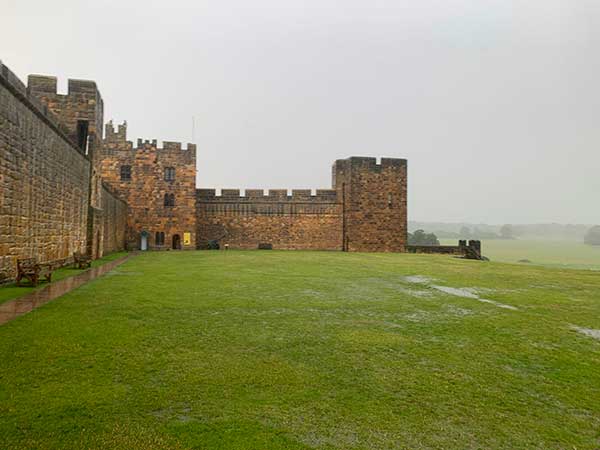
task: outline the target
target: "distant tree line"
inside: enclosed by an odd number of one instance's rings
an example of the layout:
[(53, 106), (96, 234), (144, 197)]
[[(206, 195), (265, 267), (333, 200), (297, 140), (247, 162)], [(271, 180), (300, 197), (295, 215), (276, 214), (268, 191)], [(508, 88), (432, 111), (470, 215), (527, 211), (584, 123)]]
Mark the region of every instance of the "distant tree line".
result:
[(584, 243), (590, 245), (600, 245), (600, 224), (589, 229), (584, 238)]
[(498, 225), (463, 223), (423, 222), (409, 221), (409, 230), (431, 230), (438, 238), (449, 239), (512, 239), (523, 238), (556, 239), (575, 240), (582, 241), (590, 228), (590, 225), (577, 224), (557, 224), (553, 223), (545, 224), (526, 224)]
[(408, 234), (408, 245), (412, 245), (435, 246), (440, 245), (439, 241), (437, 237), (434, 233), (426, 233), (424, 230), (420, 229)]
[(480, 240), (489, 239), (515, 239), (516, 235), (513, 226), (509, 224), (505, 224), (497, 231), (493, 231), (489, 229), (483, 228), (476, 226), (472, 228), (467, 226), (462, 226), (458, 232), (442, 232), (436, 231), (437, 235), (443, 238), (466, 239), (476, 239)]

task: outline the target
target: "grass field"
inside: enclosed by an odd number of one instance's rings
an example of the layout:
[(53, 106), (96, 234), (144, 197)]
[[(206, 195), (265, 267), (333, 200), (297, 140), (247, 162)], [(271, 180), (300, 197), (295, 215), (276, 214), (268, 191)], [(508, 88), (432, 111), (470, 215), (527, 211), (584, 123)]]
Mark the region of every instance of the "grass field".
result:
[[(538, 264), (563, 268), (592, 269), (600, 270), (600, 246), (592, 246), (586, 245), (579, 241), (527, 239), (510, 240), (482, 240), (483, 253), (494, 261), (516, 263), (521, 260), (529, 260), (531, 264)], [(456, 245), (457, 240), (443, 239), (441, 243), (447, 245)]]
[(331, 252), (158, 252), (139, 255), (108, 274), (0, 328), (0, 448), (61, 449), (65, 448), (122, 449), (378, 449), (403, 448), (476, 449), (480, 448), (597, 449), (600, 443), (600, 272), (469, 261), (440, 256), (396, 254), (351, 254)]

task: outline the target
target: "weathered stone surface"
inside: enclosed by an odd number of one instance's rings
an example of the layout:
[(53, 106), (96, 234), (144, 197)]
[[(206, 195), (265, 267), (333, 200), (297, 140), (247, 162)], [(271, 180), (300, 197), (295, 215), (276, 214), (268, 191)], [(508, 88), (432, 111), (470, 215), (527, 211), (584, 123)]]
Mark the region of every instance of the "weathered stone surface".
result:
[[(0, 282), (14, 278), (17, 258), (34, 257), (40, 262), (61, 260), (68, 261), (76, 250), (99, 258), (105, 252), (124, 249), (126, 206), (102, 185), (97, 168), (101, 138), (103, 107), (102, 100), (94, 82), (82, 80), (69, 80), (69, 91), (67, 95), (56, 94), (56, 77), (30, 76), (27, 88), (6, 66), (0, 64)], [(87, 124), (87, 136), (82, 146), (78, 140), (78, 124), (81, 120)]]
[(242, 198), (239, 190), (222, 190), (222, 196), (214, 196), (214, 190), (198, 189), (197, 194), (197, 220), (198, 246), (203, 249), (212, 240), (219, 240), (222, 246), (227, 243), (230, 248), (256, 249), (259, 243), (271, 243), (275, 249), (303, 249), (340, 250), (342, 245), (342, 205), (337, 199), (336, 192), (331, 190), (319, 192), (316, 196), (310, 196), (310, 190), (306, 191), (306, 195), (287, 196), (287, 190), (270, 190), (268, 196), (258, 190), (247, 190)]
[(333, 183), (344, 205), (344, 245), (346, 251), (360, 251), (401, 252), (405, 250), (407, 231), (407, 161), (403, 159), (382, 158), (378, 165), (375, 158), (352, 157), (347, 159), (336, 161), (333, 167)]
[(228, 244), (230, 248), (256, 248), (259, 243), (271, 243), (275, 249), (309, 249), (363, 251), (404, 251), (406, 242), (407, 219), (406, 188), (406, 160), (383, 158), (379, 165), (374, 158), (353, 157), (335, 162), (333, 170), (333, 189), (319, 189), (314, 197), (309, 190), (293, 190), (291, 197), (284, 189), (271, 189), (266, 196), (263, 191), (247, 189), (244, 196), (240, 196), (240, 189), (223, 189), (220, 196), (215, 196), (215, 189), (197, 189), (198, 245), (203, 247), (213, 240), (219, 240), (221, 244)]
[[(142, 233), (146, 232), (149, 249), (168, 249), (176, 245), (178, 236), (182, 249), (196, 249), (196, 201), (195, 197), (196, 157), (196, 145), (187, 144), (187, 149), (177, 142), (163, 142), (163, 148), (158, 148), (156, 141), (139, 141), (136, 146), (126, 138), (126, 122), (115, 129), (110, 121), (106, 127), (100, 170), (103, 181), (121, 198), (128, 204), (128, 231), (127, 235), (128, 249), (139, 249)], [(131, 180), (121, 180), (121, 166), (130, 166)], [(166, 168), (174, 168), (174, 180), (165, 180)], [(165, 195), (173, 195), (175, 206), (165, 206)], [(164, 234), (165, 238), (162, 244), (156, 242), (156, 232)], [(189, 233), (190, 241), (186, 244), (184, 237)]]
[(68, 258), (75, 251), (85, 251), (88, 208), (89, 178), (89, 161), (72, 143), (53, 126), (44, 119), (44, 113), (25, 97), (21, 97), (12, 89), (5, 78), (0, 76), (0, 280), (15, 278), (17, 258), (36, 257), (40, 262)]

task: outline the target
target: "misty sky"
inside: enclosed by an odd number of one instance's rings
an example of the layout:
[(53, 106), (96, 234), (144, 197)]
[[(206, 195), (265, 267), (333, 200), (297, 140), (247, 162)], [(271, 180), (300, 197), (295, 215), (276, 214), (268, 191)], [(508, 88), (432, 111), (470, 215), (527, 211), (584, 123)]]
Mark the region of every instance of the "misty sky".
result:
[(0, 0), (0, 58), (24, 80), (29, 72), (59, 76), (59, 91), (66, 92), (66, 78), (96, 79), (105, 102), (105, 120), (128, 121), (129, 138), (192, 141), (192, 120), (195, 116), (195, 140), (198, 145), (198, 187), (228, 188), (330, 188), (331, 164), (336, 159), (350, 156), (401, 157), (409, 160), (409, 218), (413, 220), (529, 223), (533, 222), (600, 223), (600, 3), (596, 0), (362, 0), (292, 0), (102, 1), (62, 0), (46, 1)]

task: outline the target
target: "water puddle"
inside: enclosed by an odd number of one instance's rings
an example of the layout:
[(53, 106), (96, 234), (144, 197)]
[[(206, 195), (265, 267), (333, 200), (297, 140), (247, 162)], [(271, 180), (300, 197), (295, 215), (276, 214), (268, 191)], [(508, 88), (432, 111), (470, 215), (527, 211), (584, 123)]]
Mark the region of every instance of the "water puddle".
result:
[(572, 326), (572, 329), (582, 334), (595, 339), (600, 340), (600, 330), (594, 329), (585, 328), (576, 326)]
[(428, 284), (435, 280), (432, 279), (424, 276), (418, 275), (414, 275), (412, 276), (408, 276), (404, 277), (404, 280), (409, 283), (420, 284)]
[(38, 290), (36, 290), (24, 296), (11, 301), (6, 302), (0, 305), (0, 325), (10, 321), (39, 307), (75, 289), (88, 282), (109, 272), (129, 259), (133, 255), (127, 255), (121, 258), (93, 268), (75, 276), (69, 277), (52, 283)]
[(500, 308), (514, 310), (519, 310), (516, 307), (491, 300), (482, 298), (476, 294), (474, 289), (466, 288), (457, 288), (435, 285), (430, 285), (432, 288), (450, 295), (452, 295), (460, 297), (473, 299), (483, 303), (491, 304), (495, 306)]
[(426, 285), (431, 288), (449, 295), (476, 300), (480, 302), (490, 304), (500, 308), (512, 310), (519, 310), (516, 307), (498, 302), (493, 300), (482, 298), (477, 294), (478, 290), (475, 288), (457, 288), (432, 284), (431, 285), (432, 279), (418, 275), (404, 277), (404, 280), (410, 283)]

